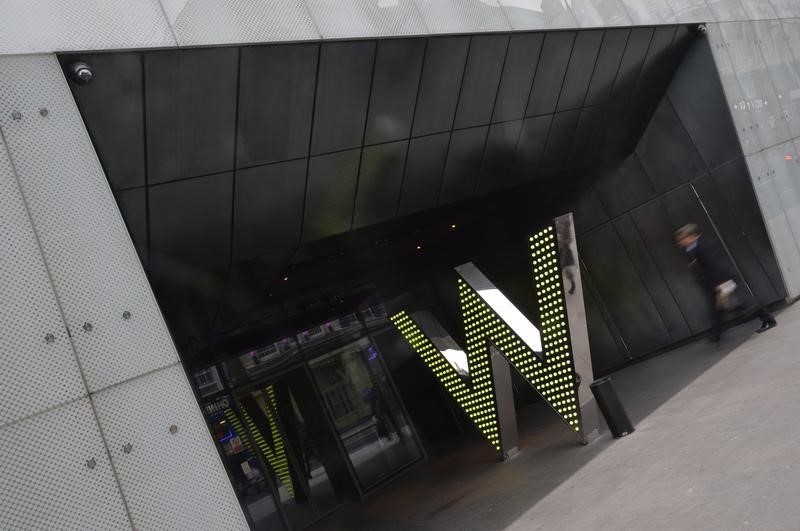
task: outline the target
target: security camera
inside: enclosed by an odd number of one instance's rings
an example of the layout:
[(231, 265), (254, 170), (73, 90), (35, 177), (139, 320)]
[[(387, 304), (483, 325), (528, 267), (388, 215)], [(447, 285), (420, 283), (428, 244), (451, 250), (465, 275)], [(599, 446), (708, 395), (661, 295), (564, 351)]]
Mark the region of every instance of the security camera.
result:
[(708, 32), (707, 27), (705, 24), (699, 24), (696, 29), (696, 30), (700, 35), (704, 35)]
[(69, 71), (70, 75), (75, 82), (84, 85), (89, 83), (93, 78), (93, 72), (91, 68), (87, 63), (80, 61), (72, 63), (69, 67)]

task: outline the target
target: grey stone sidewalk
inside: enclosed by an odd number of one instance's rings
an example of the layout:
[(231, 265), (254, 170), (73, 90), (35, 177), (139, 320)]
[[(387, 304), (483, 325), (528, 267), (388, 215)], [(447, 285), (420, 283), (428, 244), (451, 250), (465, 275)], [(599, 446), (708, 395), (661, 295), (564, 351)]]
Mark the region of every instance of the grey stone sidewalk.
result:
[(765, 334), (756, 335), (757, 319), (727, 331), (721, 344), (715, 347), (702, 340), (612, 374), (612, 380), (636, 427), (636, 433), (616, 441), (607, 433), (586, 448), (576, 444), (570, 432), (539, 404), (519, 413), (522, 453), (510, 463), (498, 463), (480, 441), (469, 441), (430, 460), (361, 503), (348, 506), (312, 529), (426, 530), (701, 529), (800, 529), (800, 424), (797, 419), (800, 408), (800, 303), (778, 314), (779, 326)]

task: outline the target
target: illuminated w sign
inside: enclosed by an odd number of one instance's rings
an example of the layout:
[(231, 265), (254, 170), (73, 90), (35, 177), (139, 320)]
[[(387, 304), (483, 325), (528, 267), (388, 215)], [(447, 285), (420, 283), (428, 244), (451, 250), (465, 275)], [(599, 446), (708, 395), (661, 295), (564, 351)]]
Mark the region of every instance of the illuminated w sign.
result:
[[(533, 325), (471, 262), (457, 267), (460, 304), (466, 335), (466, 352), (460, 348), (428, 312), (409, 313), (401, 312), (391, 317), (395, 325), (489, 442), (506, 457), (516, 450), (516, 427), (508, 366), (512, 366), (535, 389), (582, 441), (586, 441), (580, 415), (580, 405), (559, 256), (561, 252), (554, 225), (535, 234), (530, 239), (534, 286), (538, 296), (541, 330)], [(562, 246), (572, 244), (571, 237), (569, 242), (562, 240)], [(572, 223), (569, 215), (569, 230), (572, 235)]]

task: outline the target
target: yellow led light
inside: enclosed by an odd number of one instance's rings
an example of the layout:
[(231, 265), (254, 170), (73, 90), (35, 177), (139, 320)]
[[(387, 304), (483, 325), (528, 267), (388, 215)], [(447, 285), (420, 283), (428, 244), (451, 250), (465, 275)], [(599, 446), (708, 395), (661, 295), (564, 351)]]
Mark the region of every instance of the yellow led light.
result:
[(557, 240), (553, 226), (530, 236), (534, 285), (541, 309), (541, 338), (545, 351), (541, 360), (472, 288), (463, 278), (458, 279), (460, 303), (467, 341), (466, 353), (471, 383), (464, 382), (439, 351), (404, 311), (391, 317), (392, 321), (490, 443), (499, 450), (499, 435), (494, 427), (497, 423), (497, 412), (494, 400), (494, 388), (489, 365), (489, 345), (493, 344), (561, 417), (563, 421), (580, 433), (576, 412), (569, 412), (577, 406), (566, 407), (567, 402), (576, 403), (577, 392), (571, 366), (572, 352), (568, 347), (568, 328), (561, 276), (556, 253)]

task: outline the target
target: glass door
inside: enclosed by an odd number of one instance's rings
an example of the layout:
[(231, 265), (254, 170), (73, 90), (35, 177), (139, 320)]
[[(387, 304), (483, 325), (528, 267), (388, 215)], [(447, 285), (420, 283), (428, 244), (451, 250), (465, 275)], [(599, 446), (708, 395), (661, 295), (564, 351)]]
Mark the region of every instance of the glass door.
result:
[(420, 446), (388, 379), (378, 350), (368, 338), (363, 338), (309, 361), (311, 372), (361, 486), (366, 491), (403, 468), (422, 458)]
[(241, 413), (252, 440), (278, 491), (278, 501), (291, 528), (299, 529), (307, 526), (354, 495), (354, 486), (333, 434), (328, 430), (324, 413), (314, 395), (312, 385), (302, 367), (293, 370), (271, 383), (252, 389), (238, 397)]

